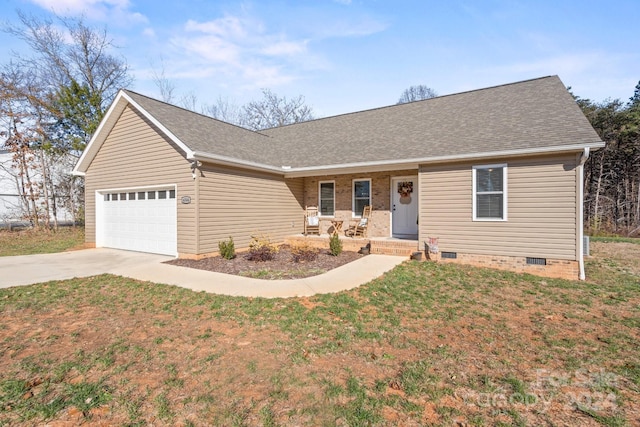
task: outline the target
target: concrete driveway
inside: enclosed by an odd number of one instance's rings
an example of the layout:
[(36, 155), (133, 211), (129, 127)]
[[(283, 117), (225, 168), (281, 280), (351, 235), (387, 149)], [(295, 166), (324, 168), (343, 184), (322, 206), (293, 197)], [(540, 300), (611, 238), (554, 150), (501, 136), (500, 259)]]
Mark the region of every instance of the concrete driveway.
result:
[(76, 277), (86, 277), (108, 273), (120, 275), (129, 268), (137, 266), (152, 266), (171, 259), (173, 257), (102, 248), (47, 254), (6, 257), (0, 257), (0, 287), (6, 287), (24, 285), (49, 281), (70, 279)]
[(286, 280), (265, 280), (249, 278), (165, 264), (163, 262), (174, 258), (166, 256), (103, 248), (48, 254), (6, 257), (0, 257), (0, 288), (25, 285), (56, 280), (64, 280), (76, 277), (86, 277), (108, 273), (140, 280), (179, 286), (193, 290), (232, 296), (263, 297), (282, 297), (309, 296), (320, 293), (331, 293), (354, 288), (375, 279), (407, 259), (406, 257), (379, 255), (369, 255), (320, 275), (302, 279)]

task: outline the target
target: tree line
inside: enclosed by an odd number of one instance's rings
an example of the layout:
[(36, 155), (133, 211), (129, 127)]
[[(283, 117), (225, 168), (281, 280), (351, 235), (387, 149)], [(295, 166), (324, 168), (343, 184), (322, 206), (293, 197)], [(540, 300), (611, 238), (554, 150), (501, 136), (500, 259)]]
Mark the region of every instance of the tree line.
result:
[[(0, 66), (0, 146), (11, 153), (11, 165), (0, 164), (8, 178), (14, 182), (19, 199), (17, 209), (21, 217), (37, 227), (56, 227), (57, 210), (64, 209), (73, 214), (74, 221), (83, 221), (84, 191), (82, 178), (71, 176), (71, 171), (119, 89), (129, 87), (133, 81), (125, 59), (119, 56), (105, 29), (90, 28), (82, 19), (40, 19), (19, 12), (19, 23), (6, 26), (2, 30), (25, 42), (30, 50), (13, 54), (8, 62)], [(606, 145), (603, 149), (593, 152), (585, 164), (585, 227), (592, 233), (640, 234), (640, 82), (628, 102), (610, 99), (600, 102), (574, 96), (578, 104)], [(306, 104), (303, 96), (288, 99), (263, 88), (262, 99), (241, 105), (220, 97), (212, 104), (200, 104), (199, 111), (206, 115), (253, 130), (258, 130), (314, 119), (313, 109)], [(164, 69), (152, 76), (163, 100), (194, 111), (198, 109), (198, 99), (192, 92), (177, 98), (175, 85), (165, 76)], [(398, 104), (426, 99), (438, 96), (434, 90), (424, 85), (408, 87), (400, 96)]]
[(640, 81), (628, 102), (613, 99), (597, 102), (576, 97), (576, 101), (602, 140), (606, 143), (605, 147), (592, 153), (585, 165), (584, 198), (584, 218), (587, 231), (594, 234), (609, 233), (630, 236), (640, 236)]

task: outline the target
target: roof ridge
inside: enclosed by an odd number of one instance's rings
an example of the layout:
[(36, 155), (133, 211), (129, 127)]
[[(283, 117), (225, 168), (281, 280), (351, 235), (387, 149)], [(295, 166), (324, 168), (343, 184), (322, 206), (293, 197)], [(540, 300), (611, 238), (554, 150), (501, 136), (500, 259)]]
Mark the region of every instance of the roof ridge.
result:
[(521, 84), (539, 80), (549, 79), (554, 77), (559, 78), (557, 75), (549, 75), (540, 77), (486, 87), (448, 94), (426, 99), (397, 104), (388, 105), (350, 112), (328, 116), (302, 122), (293, 123), (264, 129), (263, 131), (267, 131), (309, 123), (346, 116), (363, 113), (398, 107), (399, 108), (408, 105), (423, 102), (427, 102), (438, 99), (461, 95), (504, 87), (508, 86)]
[(216, 118), (199, 112), (195, 111), (161, 100), (148, 96), (132, 90), (123, 88), (122, 91), (126, 93), (131, 93), (156, 102), (163, 104), (167, 106), (181, 110), (185, 112), (197, 115), (202, 117), (206, 119), (212, 120), (231, 126), (238, 128), (245, 131), (254, 133), (264, 137), (271, 138), (271, 136), (262, 133), (258, 131), (252, 130), (236, 124), (222, 120)]

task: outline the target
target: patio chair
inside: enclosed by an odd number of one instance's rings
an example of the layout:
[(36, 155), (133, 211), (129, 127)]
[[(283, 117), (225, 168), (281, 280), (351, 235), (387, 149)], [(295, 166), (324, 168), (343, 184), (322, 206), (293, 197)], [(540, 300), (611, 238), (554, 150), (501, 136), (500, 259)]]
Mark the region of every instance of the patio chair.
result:
[(367, 237), (368, 227), (371, 217), (372, 210), (371, 206), (365, 206), (361, 217), (351, 219), (349, 226), (345, 232), (345, 236), (356, 237)]
[(318, 207), (307, 206), (305, 209), (304, 224), (304, 235), (313, 234), (320, 234), (320, 222), (319, 218)]

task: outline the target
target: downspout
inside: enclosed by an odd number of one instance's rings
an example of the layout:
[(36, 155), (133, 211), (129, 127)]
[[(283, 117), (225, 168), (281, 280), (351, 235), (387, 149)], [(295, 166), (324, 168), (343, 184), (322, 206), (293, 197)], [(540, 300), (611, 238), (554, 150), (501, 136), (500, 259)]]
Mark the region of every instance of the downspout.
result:
[(200, 255), (200, 178), (200, 172), (198, 168), (202, 165), (198, 160), (193, 160), (191, 164), (191, 169), (194, 186), (195, 208), (195, 255), (198, 256)]
[(586, 278), (584, 262), (584, 190), (584, 165), (589, 157), (590, 151), (590, 147), (585, 147), (579, 159), (579, 195), (578, 218), (578, 250), (579, 272), (579, 280), (585, 280)]

